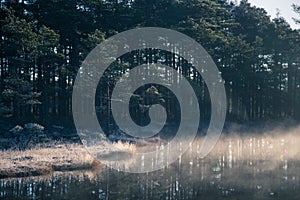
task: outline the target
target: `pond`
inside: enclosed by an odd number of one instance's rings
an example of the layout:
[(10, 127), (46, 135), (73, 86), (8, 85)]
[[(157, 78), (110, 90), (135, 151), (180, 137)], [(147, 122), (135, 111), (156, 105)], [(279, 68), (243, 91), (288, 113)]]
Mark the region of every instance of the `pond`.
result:
[(154, 172), (139, 174), (128, 173), (116, 170), (104, 165), (99, 169), (91, 171), (55, 172), (48, 176), (21, 178), (4, 179), (0, 180), (0, 199), (117, 199), (220, 199), (300, 199), (300, 158), (299, 160), (300, 142), (299, 137), (289, 136), (278, 136), (274, 137), (262, 136), (250, 136), (242, 138), (238, 137), (224, 138), (219, 142), (210, 155), (201, 160), (197, 155), (197, 151), (200, 142), (194, 142), (187, 151), (187, 152), (174, 163), (163, 169)]

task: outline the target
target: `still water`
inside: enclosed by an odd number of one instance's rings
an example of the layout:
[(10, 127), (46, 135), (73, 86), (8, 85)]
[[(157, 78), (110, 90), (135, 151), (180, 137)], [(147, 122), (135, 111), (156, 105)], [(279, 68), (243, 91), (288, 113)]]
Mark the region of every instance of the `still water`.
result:
[(289, 136), (264, 137), (264, 136), (242, 137), (244, 138), (237, 137), (227, 138), (220, 141), (210, 155), (204, 159), (197, 158), (197, 150), (199, 149), (200, 141), (194, 143), (183, 156), (179, 158), (176, 162), (161, 170), (149, 173), (141, 174), (132, 174), (118, 171), (102, 165), (100, 169), (92, 171), (56, 172), (48, 176), (23, 178), (5, 179), (0, 180), (0, 199), (114, 199), (202, 199), (300, 199), (300, 141), (299, 137)]

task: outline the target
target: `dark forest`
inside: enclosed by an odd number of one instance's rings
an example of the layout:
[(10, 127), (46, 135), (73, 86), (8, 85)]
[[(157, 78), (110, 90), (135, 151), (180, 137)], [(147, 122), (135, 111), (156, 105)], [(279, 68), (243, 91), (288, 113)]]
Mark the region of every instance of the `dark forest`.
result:
[[(25, 0), (19, 1), (7, 0), (1, 1), (0, 16), (0, 46), (0, 117), (1, 123), (13, 125), (37, 122), (47, 127), (56, 124), (64, 126), (72, 126), (72, 109), (71, 100), (73, 83), (82, 61), (91, 50), (105, 39), (117, 33), (130, 29), (140, 27), (163, 27), (179, 31), (191, 37), (201, 44), (212, 57), (220, 71), (225, 83), (228, 107), (227, 116), (227, 121), (261, 121), (289, 119), (300, 122), (300, 31), (292, 29), (288, 23), (278, 14), (277, 18), (271, 19), (264, 9), (252, 6), (245, 0), (238, 3), (230, 3), (224, 0), (186, 0), (182, 1), (172, 0), (109, 0), (105, 1), (93, 0)], [(165, 52), (149, 49), (144, 49), (119, 58), (115, 62), (119, 67), (113, 68), (116, 74), (124, 72), (122, 66), (130, 67), (146, 63), (161, 63), (172, 67), (182, 74), (192, 83), (199, 88), (197, 95), (200, 101), (201, 117), (205, 119), (210, 117), (210, 101), (205, 84), (199, 73), (195, 72), (190, 64), (183, 59)], [(101, 100), (96, 107), (99, 111), (98, 117), (105, 119), (104, 126), (109, 127), (110, 121), (109, 112), (109, 105)], [(174, 107), (174, 98), (169, 94), (161, 97), (165, 107)], [(113, 87), (116, 76), (109, 77), (105, 82), (108, 88)], [(149, 86), (146, 91), (161, 93), (156, 86)], [(293, 5), (294, 11), (298, 13), (300, 18), (300, 9), (299, 5)], [(99, 91), (103, 96), (109, 96), (109, 90)]]

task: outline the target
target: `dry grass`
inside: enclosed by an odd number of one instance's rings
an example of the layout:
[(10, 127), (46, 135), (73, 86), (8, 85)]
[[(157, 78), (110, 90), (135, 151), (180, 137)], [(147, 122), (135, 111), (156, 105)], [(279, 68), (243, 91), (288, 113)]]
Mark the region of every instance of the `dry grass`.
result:
[[(115, 154), (124, 158), (124, 163), (130, 165), (132, 161), (129, 155), (141, 151), (148, 146), (140, 145), (119, 142), (117, 143), (111, 143), (101, 139), (100, 144), (95, 144), (87, 149), (94, 154), (98, 153), (102, 156), (98, 157), (100, 161), (94, 158), (83, 145), (51, 145), (54, 147), (44, 148), (36, 148), (24, 151), (0, 151), (0, 178), (50, 174), (53, 171), (66, 171), (86, 169), (92, 169), (99, 168), (100, 162), (106, 163), (111, 161), (109, 158), (112, 158)], [(262, 168), (271, 170), (278, 167), (278, 163), (284, 166), (287, 161), (300, 161), (300, 150), (299, 146), (300, 142), (300, 127), (284, 131), (276, 130), (257, 135), (251, 133), (240, 136), (239, 133), (233, 133), (229, 135), (223, 135), (220, 139), (215, 147), (205, 160), (220, 160), (228, 164), (229, 167), (240, 162), (248, 162), (252, 165), (261, 165)], [(198, 138), (186, 153), (197, 158), (203, 138)], [(106, 154), (108, 158), (107, 162), (105, 159)]]
[(130, 144), (126, 142), (125, 143), (119, 142), (115, 143), (111, 143), (104, 140), (98, 145), (87, 148), (85, 146), (76, 144), (54, 144), (44, 148), (38, 147), (27, 150), (22, 151), (14, 150), (6, 150), (0, 151), (0, 178), (17, 177), (35, 176), (40, 175), (45, 175), (50, 173), (54, 171), (69, 171), (76, 170), (99, 169), (100, 161), (88, 152), (88, 150), (93, 150), (97, 149), (97, 152), (104, 153), (108, 151), (110, 152), (115, 151), (120, 152), (133, 153), (135, 150), (135, 145)]
[(97, 167), (99, 165), (99, 161), (95, 160), (86, 150), (83, 146), (79, 145), (59, 145), (51, 148), (42, 148), (32, 149), (24, 151), (1, 151), (0, 166), (0, 178), (13, 177), (20, 177), (36, 175), (42, 175), (50, 173), (53, 171), (65, 171), (69, 170), (90, 169)]

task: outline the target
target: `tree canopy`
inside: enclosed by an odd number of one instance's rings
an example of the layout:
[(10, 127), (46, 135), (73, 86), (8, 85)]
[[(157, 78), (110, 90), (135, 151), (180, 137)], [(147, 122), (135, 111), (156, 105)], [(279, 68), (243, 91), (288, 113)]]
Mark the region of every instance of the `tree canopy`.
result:
[[(73, 83), (81, 63), (90, 50), (106, 38), (120, 32), (133, 28), (151, 26), (168, 28), (179, 31), (191, 37), (197, 41), (209, 52), (222, 74), (225, 84), (228, 101), (228, 120), (264, 120), (288, 118), (300, 121), (300, 30), (293, 30), (283, 17), (279, 16), (272, 20), (264, 9), (253, 6), (246, 0), (242, 0), (239, 4), (221, 0), (120, 0), (116, 1), (110, 0), (6, 0), (1, 2), (0, 15), (0, 115), (2, 121), (25, 123), (32, 121), (36, 121), (45, 125), (58, 124), (72, 124), (71, 100)], [(200, 88), (197, 94), (199, 99), (201, 111), (201, 117), (209, 119), (210, 113), (210, 105), (209, 96), (205, 83), (199, 74), (193, 70), (191, 65), (182, 59), (163, 51), (149, 50), (140, 50), (119, 58), (117, 64), (121, 66), (126, 65), (134, 66), (145, 63), (157, 63), (163, 57), (163, 63), (175, 69)], [(102, 98), (98, 105), (100, 118), (108, 118), (103, 125), (109, 127), (111, 119), (109, 105)], [(167, 108), (176, 107), (176, 102), (166, 95), (162, 103)], [(300, 24), (300, 6), (293, 5), (294, 11), (299, 13), (299, 18), (294, 20)], [(115, 82), (117, 75), (113, 78), (107, 78), (105, 87), (110, 88), (114, 84), (106, 85), (110, 81)], [(100, 94), (107, 96), (111, 95), (111, 90), (103, 90)], [(124, 68), (116, 67), (117, 74), (124, 73)], [(157, 88), (153, 85), (145, 90), (153, 88), (157, 93)]]

